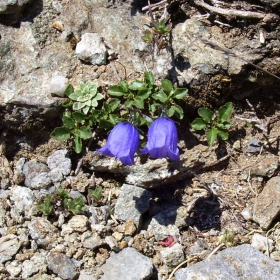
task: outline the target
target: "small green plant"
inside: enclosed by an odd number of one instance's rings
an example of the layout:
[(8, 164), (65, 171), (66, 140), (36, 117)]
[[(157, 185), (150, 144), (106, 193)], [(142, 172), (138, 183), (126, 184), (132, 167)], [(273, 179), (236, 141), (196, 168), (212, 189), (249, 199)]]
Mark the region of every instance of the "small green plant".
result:
[(199, 118), (197, 118), (192, 122), (191, 127), (196, 130), (205, 130), (205, 132), (209, 146), (212, 146), (218, 137), (223, 140), (227, 140), (229, 135), (228, 136), (228, 131), (231, 127), (231, 124), (227, 121), (230, 116), (232, 112), (233, 106), (232, 102), (229, 102), (224, 105), (220, 107), (217, 114), (214, 114), (214, 112), (206, 108), (199, 108), (198, 110)]
[(53, 199), (51, 195), (47, 195), (44, 200), (40, 200), (38, 203), (37, 207), (38, 211), (42, 213), (47, 216), (51, 214), (53, 209), (53, 202), (52, 204)]
[(151, 22), (150, 29), (148, 29), (144, 30), (141, 38), (143, 42), (145, 42), (157, 47), (158, 52), (162, 49), (166, 48), (168, 40), (168, 36), (170, 32), (171, 28), (171, 25), (166, 23), (164, 20), (152, 20)]
[(72, 198), (69, 193), (69, 192), (61, 188), (57, 188), (55, 193), (51, 195), (47, 195), (44, 199), (41, 199), (38, 203), (37, 207), (38, 211), (42, 213), (47, 216), (53, 213), (56, 208), (60, 206), (64, 207), (67, 211), (72, 213), (76, 215), (86, 210), (86, 207), (83, 201), (83, 197), (81, 196), (77, 198)]
[(88, 192), (89, 196), (93, 198), (95, 201), (99, 201), (102, 197), (102, 187), (98, 187), (94, 190), (89, 189)]

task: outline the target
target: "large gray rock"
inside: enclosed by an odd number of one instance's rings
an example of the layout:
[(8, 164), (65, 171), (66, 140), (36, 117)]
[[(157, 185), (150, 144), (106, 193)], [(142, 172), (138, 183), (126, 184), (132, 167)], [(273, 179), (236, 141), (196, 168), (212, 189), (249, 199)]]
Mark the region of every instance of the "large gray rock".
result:
[(63, 150), (58, 150), (56, 151), (51, 155), (47, 158), (47, 161), (48, 167), (52, 170), (56, 169), (55, 170), (59, 171), (64, 175), (68, 175), (70, 174), (72, 165), (71, 160), (69, 156), (69, 152), (65, 149), (61, 149)]
[(258, 223), (260, 224), (260, 225), (263, 229), (267, 230), (273, 221), (278, 215), (280, 212), (280, 177), (278, 176), (277, 176), (270, 179), (265, 186), (263, 190), (257, 197), (254, 204), (253, 220)]
[(216, 255), (215, 255), (210, 258), (195, 264), (186, 268), (179, 269), (175, 274), (175, 280), (191, 280), (195, 279), (204, 280), (215, 280), (219, 279), (236, 280), (263, 279), (261, 280), (278, 280), (280, 273), (280, 267), (279, 263), (271, 259), (258, 251), (258, 250), (247, 244), (245, 244), (233, 248), (229, 248)]
[(153, 272), (153, 265), (149, 258), (139, 253), (136, 249), (128, 247), (123, 250), (117, 254), (112, 253), (111, 255), (104, 265), (101, 268), (104, 273), (100, 278), (100, 280), (142, 280), (149, 279)]
[(114, 211), (115, 218), (124, 221), (131, 220), (135, 223), (136, 227), (139, 227), (141, 220), (141, 215), (147, 211), (149, 207), (150, 201), (152, 197), (152, 193), (149, 191), (142, 188), (137, 187), (133, 185), (124, 184), (121, 188), (121, 191), (115, 207), (115, 213)]
[(192, 171), (197, 172), (201, 171), (203, 168), (216, 163), (217, 159), (214, 148), (198, 144), (193, 149), (185, 150), (184, 154), (180, 155), (180, 162), (171, 162), (166, 159), (147, 160), (147, 163), (140, 163), (139, 158), (135, 158), (136, 165), (132, 166), (124, 166), (118, 160), (111, 157), (105, 157), (96, 152), (88, 152), (83, 161), (85, 166), (94, 171), (102, 171), (123, 174), (127, 183), (143, 187), (149, 189), (176, 182), (185, 178), (194, 176), (193, 175)]

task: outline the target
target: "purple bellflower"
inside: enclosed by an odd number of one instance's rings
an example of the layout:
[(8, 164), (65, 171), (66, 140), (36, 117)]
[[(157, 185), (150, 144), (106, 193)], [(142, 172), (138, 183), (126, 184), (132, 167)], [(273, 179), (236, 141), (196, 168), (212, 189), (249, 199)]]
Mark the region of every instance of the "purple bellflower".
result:
[(179, 150), (177, 146), (178, 140), (178, 136), (176, 126), (172, 119), (162, 117), (155, 120), (151, 125), (148, 131), (148, 141), (144, 149), (140, 151), (145, 154), (149, 153), (151, 158), (163, 158), (168, 157), (173, 160), (178, 161), (179, 159)]
[(134, 165), (134, 155), (138, 149), (139, 143), (139, 133), (137, 129), (132, 125), (128, 123), (119, 122), (112, 130), (109, 135), (105, 146), (98, 150), (97, 151), (102, 154), (106, 156), (113, 156), (119, 159), (123, 164), (128, 165)]

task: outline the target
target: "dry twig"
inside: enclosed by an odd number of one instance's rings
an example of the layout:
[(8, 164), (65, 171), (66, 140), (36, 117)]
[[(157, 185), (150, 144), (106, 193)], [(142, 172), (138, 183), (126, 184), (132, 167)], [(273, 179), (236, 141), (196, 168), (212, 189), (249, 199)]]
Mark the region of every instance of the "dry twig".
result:
[(226, 16), (231, 16), (245, 18), (253, 18), (262, 20), (267, 19), (269, 18), (271, 21), (275, 20), (279, 18), (276, 14), (269, 14), (257, 12), (245, 11), (238, 10), (232, 9), (226, 9), (212, 6), (204, 2), (198, 0), (194, 0), (194, 2), (195, 4), (204, 8), (214, 13), (215, 13)]

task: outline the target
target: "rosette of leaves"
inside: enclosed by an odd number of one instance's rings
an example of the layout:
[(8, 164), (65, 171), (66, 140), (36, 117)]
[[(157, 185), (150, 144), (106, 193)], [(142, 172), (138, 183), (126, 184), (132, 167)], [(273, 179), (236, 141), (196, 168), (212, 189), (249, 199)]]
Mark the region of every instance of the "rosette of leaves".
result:
[(98, 101), (103, 99), (103, 95), (97, 92), (97, 85), (89, 81), (85, 83), (81, 82), (80, 84), (75, 90), (72, 85), (69, 85), (66, 90), (65, 93), (68, 99), (62, 103), (62, 107), (68, 108), (63, 114), (62, 121), (64, 126), (55, 128), (50, 136), (58, 140), (68, 140), (70, 139), (73, 143), (73, 148), (76, 153), (80, 153), (82, 151), (83, 145), (82, 141), (89, 139), (92, 137), (91, 127), (99, 122), (95, 115), (90, 114), (94, 108), (98, 106)]
[(87, 83), (81, 82), (80, 84), (72, 93), (71, 91), (71, 87), (66, 89), (66, 94), (69, 98), (69, 99), (73, 101), (72, 107), (74, 111), (76, 111), (81, 110), (84, 114), (88, 114), (89, 110), (98, 106), (98, 101), (102, 99), (103, 99), (103, 95), (98, 92), (97, 91), (97, 86), (96, 84), (89, 81), (85, 82)]
[(154, 114), (159, 111), (165, 110), (169, 118), (174, 115), (180, 119), (183, 119), (183, 111), (181, 107), (175, 103), (176, 101), (185, 97), (187, 93), (187, 89), (174, 89), (172, 83), (168, 80), (163, 80), (160, 86), (156, 86), (154, 75), (150, 72), (144, 72), (144, 76), (143, 80), (135, 80), (128, 84), (126, 80), (121, 80), (118, 85), (111, 86), (108, 90), (108, 94), (112, 96), (117, 97), (123, 100), (122, 112), (122, 116), (126, 116), (133, 111), (134, 125), (139, 126), (151, 123), (152, 119), (147, 115)]
[(206, 137), (208, 142), (209, 146), (212, 146), (218, 138), (223, 140), (227, 140), (229, 135), (228, 136), (228, 131), (231, 127), (231, 125), (228, 121), (233, 109), (233, 105), (232, 102), (229, 102), (222, 106), (221, 106), (216, 114), (212, 111), (206, 108), (199, 108), (198, 110), (199, 118), (197, 118), (192, 122), (191, 127), (196, 130), (205, 130)]

